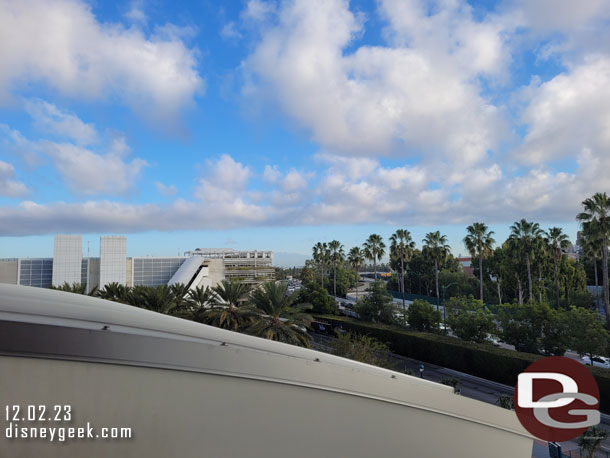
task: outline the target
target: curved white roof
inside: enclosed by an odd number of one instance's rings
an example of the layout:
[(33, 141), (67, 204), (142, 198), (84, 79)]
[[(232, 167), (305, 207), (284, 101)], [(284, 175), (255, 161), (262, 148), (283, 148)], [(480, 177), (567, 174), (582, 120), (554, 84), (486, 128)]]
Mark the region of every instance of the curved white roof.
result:
[(93, 330), (100, 330), (107, 326), (109, 332), (118, 334), (157, 337), (177, 341), (200, 342), (206, 371), (236, 376), (263, 379), (285, 383), (296, 384), (363, 396), (410, 406), (449, 415), (530, 437), (518, 422), (514, 413), (488, 404), (455, 395), (452, 388), (429, 381), (308, 349), (237, 333), (97, 298), (65, 292), (20, 286), (0, 284), (0, 321), (39, 324)]

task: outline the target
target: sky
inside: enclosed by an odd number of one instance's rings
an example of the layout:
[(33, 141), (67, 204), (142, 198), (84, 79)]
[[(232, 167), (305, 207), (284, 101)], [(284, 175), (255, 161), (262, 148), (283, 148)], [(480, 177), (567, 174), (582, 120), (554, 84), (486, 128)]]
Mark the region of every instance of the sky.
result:
[(505, 240), (511, 223), (524, 217), (545, 227), (561, 226), (574, 241), (578, 227), (574, 220), (584, 198), (610, 189), (610, 1), (530, 0), (497, 1), (419, 0), (164, 1), (0, 0), (0, 195), (0, 257), (51, 256), (54, 233), (83, 234), (84, 251), (98, 252), (100, 234), (127, 234), (129, 256), (172, 255), (199, 247), (271, 250), (306, 256), (317, 241), (340, 240), (347, 248), (360, 244), (373, 232), (388, 238), (398, 227), (410, 230), (419, 247), (426, 232), (438, 230), (447, 235), (454, 254), (466, 254), (462, 241), (466, 226), (476, 221), (488, 223), (498, 241)]

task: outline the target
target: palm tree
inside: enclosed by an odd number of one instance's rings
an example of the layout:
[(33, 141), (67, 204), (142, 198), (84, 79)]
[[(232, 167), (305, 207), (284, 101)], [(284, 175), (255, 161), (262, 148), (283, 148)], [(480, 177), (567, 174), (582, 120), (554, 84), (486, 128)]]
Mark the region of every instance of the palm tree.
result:
[(516, 222), (510, 227), (511, 231), (509, 239), (513, 240), (524, 254), (526, 263), (529, 291), (529, 299), (533, 301), (533, 289), (531, 273), (530, 255), (535, 246), (540, 240), (542, 238), (543, 232), (540, 228), (538, 223), (529, 222), (522, 218), (520, 221)]
[(349, 252), (348, 257), (348, 261), (356, 273), (356, 297), (358, 297), (358, 292), (359, 272), (361, 267), (365, 261), (365, 257), (363, 251), (358, 247), (352, 247)]
[(374, 273), (375, 281), (377, 278), (377, 270), (376, 268), (378, 259), (380, 261), (385, 254), (385, 249), (386, 247), (381, 236), (377, 234), (371, 234), (365, 242), (363, 246), (366, 259), (373, 261), (374, 267)]
[(602, 252), (602, 280), (605, 306), (608, 325), (610, 328), (610, 302), (608, 286), (608, 238), (610, 235), (610, 199), (606, 193), (597, 193), (590, 198), (586, 199), (582, 203), (585, 210), (576, 216), (581, 223), (585, 231), (592, 231), (598, 234), (601, 240)]
[(578, 444), (582, 452), (586, 451), (589, 458), (593, 458), (595, 455), (595, 451), (600, 447), (601, 443), (605, 440), (608, 435), (608, 431), (598, 426), (592, 426), (583, 433), (578, 439)]
[(207, 286), (198, 286), (195, 288), (189, 290), (186, 298), (186, 302), (190, 310), (190, 313), (194, 320), (201, 322), (203, 313), (210, 305), (216, 299), (215, 294), (211, 288)]
[(162, 285), (155, 287), (148, 287), (141, 290), (142, 301), (143, 308), (154, 311), (159, 313), (168, 314), (176, 307), (175, 297), (170, 287), (166, 285)]
[(243, 305), (246, 301), (249, 293), (249, 289), (245, 284), (234, 281), (223, 280), (212, 289), (215, 295), (211, 301), (211, 307), (204, 310), (201, 314), (201, 320), (206, 323), (214, 326), (235, 331), (243, 328), (251, 322), (255, 315), (250, 307)]
[(307, 332), (306, 328), (313, 319), (310, 315), (303, 312), (310, 308), (310, 304), (294, 304), (298, 297), (298, 292), (287, 295), (287, 282), (268, 282), (253, 291), (250, 300), (252, 305), (260, 316), (244, 331), (249, 334), (294, 345), (300, 345), (308, 347), (311, 337)]
[(337, 240), (332, 240), (328, 245), (330, 255), (330, 259), (333, 267), (333, 288), (334, 296), (337, 297), (336, 284), (336, 273), (337, 265), (343, 262), (345, 254), (343, 245)]
[[(398, 229), (390, 238), (391, 241), (390, 252), (393, 258), (399, 260), (401, 269), (400, 272), (400, 290), (402, 293), (403, 310), (406, 312), (404, 282), (404, 265), (409, 262), (415, 249), (415, 243), (412, 239), (410, 232), (405, 229)], [(406, 324), (406, 314), (403, 314), (404, 319)]]
[(186, 317), (190, 315), (189, 306), (187, 299), (189, 288), (183, 283), (177, 283), (170, 285), (171, 292), (174, 297), (175, 306), (173, 310), (171, 314), (182, 317)]
[(489, 256), (492, 252), (495, 241), (492, 236), (494, 232), (488, 230), (487, 224), (476, 222), (467, 227), (467, 235), (463, 240), (466, 247), (473, 258), (478, 256), (479, 260), (480, 286), (480, 297), (481, 301), (484, 301), (483, 289), (483, 258)]
[(562, 254), (562, 249), (567, 249), (569, 246), (569, 240), (567, 235), (563, 233), (562, 229), (558, 227), (552, 227), (546, 234), (546, 239), (552, 250), (554, 265), (554, 275), (556, 294), (556, 306), (558, 310), (560, 306), (559, 301), (560, 300), (559, 295), (558, 268), (558, 262), (561, 258)]
[(97, 295), (101, 298), (118, 302), (126, 302), (126, 298), (129, 288), (124, 285), (117, 282), (112, 282), (105, 285), (102, 289), (98, 290)]
[(64, 284), (60, 286), (54, 287), (56, 286), (51, 286), (51, 290), (52, 289), (84, 295), (93, 296), (97, 296), (98, 287), (96, 286), (87, 294), (87, 283), (81, 283), (75, 282), (77, 283), (69, 284), (68, 282), (64, 282)]
[(440, 308), (439, 279), (439, 264), (449, 255), (450, 248), (447, 244), (447, 239), (445, 235), (441, 235), (439, 231), (431, 232), (426, 235), (423, 241), (424, 245), (424, 254), (434, 260), (435, 277), (437, 304), (437, 310), (441, 309)]
[(585, 255), (592, 258), (593, 262), (596, 297), (596, 307), (598, 307), (600, 297), (598, 287), (598, 271), (597, 262), (601, 255), (601, 237), (595, 231), (595, 227), (589, 226), (587, 230), (584, 230), (582, 239), (580, 243), (582, 246)]
[(321, 284), (323, 288), (324, 286), (325, 268), (328, 262), (330, 256), (328, 247), (326, 243), (317, 242), (314, 246), (312, 250), (312, 256), (315, 263), (319, 266), (321, 274)]

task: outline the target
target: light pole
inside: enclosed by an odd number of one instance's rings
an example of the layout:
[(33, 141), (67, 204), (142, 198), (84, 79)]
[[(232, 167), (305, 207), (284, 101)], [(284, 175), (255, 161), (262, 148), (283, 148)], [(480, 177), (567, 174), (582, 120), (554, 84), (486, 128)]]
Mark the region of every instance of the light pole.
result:
[(446, 289), (454, 285), (458, 285), (458, 283), (456, 282), (454, 282), (447, 285), (441, 286), (442, 291), (443, 311), (443, 322), (445, 325), (445, 331), (446, 329), (446, 308), (444, 304), (445, 300), (445, 295)]

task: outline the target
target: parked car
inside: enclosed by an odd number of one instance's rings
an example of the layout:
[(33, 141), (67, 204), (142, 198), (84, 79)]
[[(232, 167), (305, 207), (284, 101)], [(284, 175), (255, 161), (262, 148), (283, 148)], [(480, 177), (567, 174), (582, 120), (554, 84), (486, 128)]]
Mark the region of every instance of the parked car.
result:
[(610, 358), (606, 357), (596, 356), (593, 357), (593, 364), (591, 364), (591, 360), (589, 356), (583, 356), (580, 362), (586, 365), (592, 365), (595, 367), (600, 367), (608, 369), (610, 369)]

